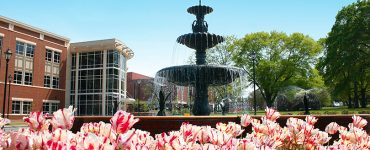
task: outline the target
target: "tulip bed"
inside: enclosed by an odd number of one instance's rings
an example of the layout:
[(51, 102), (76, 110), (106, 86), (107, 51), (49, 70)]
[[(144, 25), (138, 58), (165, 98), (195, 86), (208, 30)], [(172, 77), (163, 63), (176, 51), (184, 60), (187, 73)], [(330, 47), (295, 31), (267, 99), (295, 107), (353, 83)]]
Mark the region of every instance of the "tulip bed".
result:
[[(281, 127), (276, 121), (281, 115), (273, 109), (266, 108), (266, 115), (260, 119), (255, 119), (248, 115), (242, 115), (240, 125), (233, 122), (226, 123), (217, 123), (215, 128), (208, 126), (197, 126), (184, 122), (178, 131), (173, 131), (152, 136), (148, 132), (132, 128), (132, 126), (140, 120), (129, 113), (123, 111), (119, 111), (110, 119), (110, 123), (98, 122), (100, 123), (85, 123), (77, 133), (73, 133), (69, 130), (73, 127), (75, 110), (71, 106), (53, 113), (53, 117), (49, 119), (48, 115), (41, 112), (31, 112), (28, 117), (24, 117), (24, 121), (28, 123), (28, 128), (23, 128), (15, 132), (6, 132), (0, 129), (0, 149), (49, 149), (64, 150), (68, 149), (111, 150), (115, 149), (130, 150), (216, 150), (222, 150), (279, 149), (327, 149), (331, 150), (342, 149), (370, 149), (370, 137), (363, 128), (367, 125), (367, 121), (359, 116), (352, 116), (353, 122), (346, 127), (340, 126), (334, 122), (327, 125), (325, 131), (321, 131), (313, 126), (318, 120), (313, 116), (307, 116), (305, 120), (294, 118), (287, 119), (286, 127)], [(339, 131), (339, 139), (329, 145), (328, 142), (331, 139), (330, 134), (334, 134)], [(242, 136), (243, 129), (251, 124), (252, 132)], [(0, 118), (0, 128), (11, 121), (7, 119)]]

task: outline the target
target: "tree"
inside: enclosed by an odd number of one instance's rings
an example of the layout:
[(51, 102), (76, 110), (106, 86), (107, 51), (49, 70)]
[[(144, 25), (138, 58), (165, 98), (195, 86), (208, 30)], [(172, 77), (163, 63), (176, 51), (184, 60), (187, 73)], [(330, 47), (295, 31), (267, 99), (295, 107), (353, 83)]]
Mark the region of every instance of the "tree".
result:
[(355, 108), (359, 108), (359, 99), (361, 95), (361, 106), (365, 108), (367, 104), (366, 95), (367, 95), (370, 81), (370, 72), (369, 68), (370, 64), (370, 8), (370, 1), (366, 0), (360, 0), (346, 7), (339, 11), (336, 17), (336, 21), (332, 28), (332, 29), (325, 41), (325, 52), (318, 66), (320, 71), (323, 73), (325, 80), (331, 87), (334, 95), (338, 97), (343, 97), (343, 94), (347, 95), (349, 107), (352, 107), (352, 100)]
[(253, 71), (252, 73), (253, 62), (250, 56), (252, 52), (256, 53), (256, 84), (266, 102), (267, 106), (271, 107), (280, 90), (289, 85), (293, 85), (302, 86), (300, 85), (309, 86), (308, 81), (316, 75), (312, 67), (315, 62), (315, 58), (322, 48), (321, 45), (311, 38), (300, 33), (294, 33), (290, 35), (280, 32), (258, 32), (249, 34), (234, 43), (235, 49), (231, 51), (234, 62), (237, 66), (242, 68), (246, 71), (250, 81), (253, 79)]

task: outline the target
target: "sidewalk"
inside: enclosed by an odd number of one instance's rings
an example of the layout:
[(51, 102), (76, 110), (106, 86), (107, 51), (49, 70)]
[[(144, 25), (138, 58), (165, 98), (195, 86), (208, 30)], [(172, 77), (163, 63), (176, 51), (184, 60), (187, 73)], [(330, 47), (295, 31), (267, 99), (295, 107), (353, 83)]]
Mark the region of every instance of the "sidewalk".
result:
[(4, 126), (4, 131), (16, 131), (20, 128), (25, 128), (27, 127), (27, 123), (26, 123), (22, 120), (11, 120), (11, 123)]

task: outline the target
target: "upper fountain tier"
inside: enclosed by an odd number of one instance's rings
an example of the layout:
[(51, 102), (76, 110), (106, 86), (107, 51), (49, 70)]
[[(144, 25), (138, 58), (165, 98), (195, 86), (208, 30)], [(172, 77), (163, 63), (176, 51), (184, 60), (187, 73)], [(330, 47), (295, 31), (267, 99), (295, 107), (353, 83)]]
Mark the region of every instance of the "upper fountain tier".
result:
[(210, 13), (214, 10), (211, 7), (207, 6), (206, 6), (199, 5), (190, 7), (187, 11), (191, 14), (193, 14), (196, 16), (196, 20), (193, 22), (192, 27), (193, 33), (185, 34), (179, 37), (178, 36), (177, 42), (186, 46), (192, 49), (196, 49), (198, 51), (204, 51), (209, 48), (211, 48), (220, 43), (224, 41), (224, 37), (214, 34), (208, 33), (208, 25), (204, 18), (205, 15)]

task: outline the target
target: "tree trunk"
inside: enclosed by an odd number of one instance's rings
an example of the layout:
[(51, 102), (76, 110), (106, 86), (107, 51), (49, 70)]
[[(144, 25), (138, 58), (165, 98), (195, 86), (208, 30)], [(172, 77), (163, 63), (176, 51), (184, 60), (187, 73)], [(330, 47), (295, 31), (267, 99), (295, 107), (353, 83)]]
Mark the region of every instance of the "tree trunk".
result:
[(361, 96), (361, 106), (362, 108), (366, 108), (367, 106), (366, 92), (366, 88), (361, 88), (361, 92), (360, 90)]
[(352, 103), (352, 101), (351, 92), (348, 92), (348, 108), (353, 108)]
[(355, 80), (354, 85), (354, 108), (359, 108), (359, 104), (358, 89), (358, 84)]
[(266, 104), (268, 108), (269, 106), (269, 108), (273, 107), (273, 103), (274, 101), (272, 99), (272, 95), (270, 94), (266, 94)]

